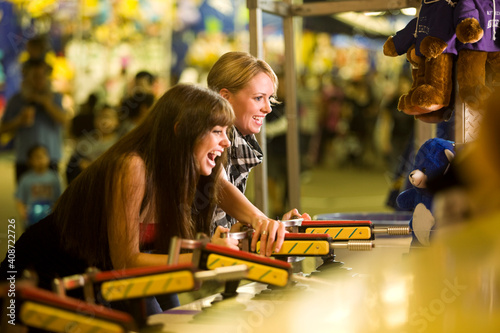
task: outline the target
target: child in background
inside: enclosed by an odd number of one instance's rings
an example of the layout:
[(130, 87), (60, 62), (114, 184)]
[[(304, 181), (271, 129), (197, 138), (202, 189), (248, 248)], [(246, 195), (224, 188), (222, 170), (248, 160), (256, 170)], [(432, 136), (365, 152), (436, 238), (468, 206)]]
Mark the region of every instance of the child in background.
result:
[(61, 194), (61, 184), (57, 173), (50, 168), (50, 161), (47, 149), (41, 145), (34, 145), (28, 152), (28, 162), (30, 167), (29, 171), (22, 175), (15, 195), (17, 208), (22, 218), (25, 222), (25, 229), (34, 224), (49, 214), (54, 204)]
[(119, 120), (117, 111), (111, 106), (105, 105), (96, 113), (94, 121), (94, 130), (91, 132), (86, 134), (77, 142), (74, 153), (72, 155), (66, 169), (66, 175), (68, 184), (79, 174), (101, 155), (113, 145), (119, 138), (116, 132), (119, 125)]

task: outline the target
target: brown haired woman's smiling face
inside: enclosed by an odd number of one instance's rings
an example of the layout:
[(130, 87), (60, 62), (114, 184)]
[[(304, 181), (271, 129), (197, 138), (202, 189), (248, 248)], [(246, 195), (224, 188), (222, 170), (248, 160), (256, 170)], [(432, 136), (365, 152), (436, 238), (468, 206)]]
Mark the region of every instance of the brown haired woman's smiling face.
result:
[(227, 126), (215, 126), (200, 142), (196, 144), (194, 151), (194, 155), (198, 166), (200, 175), (209, 176), (216, 164), (215, 159), (220, 156), (221, 156), (225, 148), (228, 148), (231, 144), (227, 136)]

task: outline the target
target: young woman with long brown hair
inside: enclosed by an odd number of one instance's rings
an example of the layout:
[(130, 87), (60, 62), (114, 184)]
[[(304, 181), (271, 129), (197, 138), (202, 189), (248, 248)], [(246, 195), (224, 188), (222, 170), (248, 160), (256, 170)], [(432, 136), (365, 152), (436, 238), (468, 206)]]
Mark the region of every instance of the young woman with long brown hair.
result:
[[(196, 232), (208, 233), (215, 206), (219, 199), (219, 181), (225, 150), (230, 144), (226, 132), (234, 119), (234, 114), (230, 105), (225, 99), (210, 90), (192, 85), (176, 85), (161, 97), (141, 124), (120, 140), (75, 178), (58, 200), (51, 215), (25, 231), (16, 244), (16, 269), (19, 276), (24, 269), (30, 268), (37, 273), (40, 287), (50, 289), (54, 278), (83, 273), (90, 266), (103, 270), (114, 270), (135, 267), (166, 264), (170, 237), (194, 238)], [(156, 223), (155, 253), (141, 252), (140, 223)], [(228, 231), (220, 227), (211, 241), (237, 249), (237, 240), (220, 238), (220, 231)], [(6, 258), (1, 264), (0, 275), (5, 275), (9, 264)], [(238, 218), (249, 221), (253, 218), (243, 211)], [(182, 254), (180, 260), (186, 262), (191, 260), (191, 254)], [(226, 196), (227, 205), (231, 205), (231, 198)]]

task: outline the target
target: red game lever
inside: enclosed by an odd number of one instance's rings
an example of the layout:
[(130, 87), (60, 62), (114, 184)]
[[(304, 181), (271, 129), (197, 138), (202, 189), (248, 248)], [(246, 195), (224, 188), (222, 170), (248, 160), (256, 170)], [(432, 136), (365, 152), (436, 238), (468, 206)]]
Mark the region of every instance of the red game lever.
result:
[(292, 266), (282, 261), (239, 250), (235, 250), (225, 247), (201, 241), (191, 241), (179, 239), (175, 237), (171, 241), (171, 248), (169, 254), (169, 259), (176, 261), (176, 254), (180, 253), (180, 248), (186, 248), (193, 249), (193, 262), (196, 267), (202, 270), (211, 270), (223, 267), (238, 265), (244, 265), (248, 267), (248, 274), (245, 279), (257, 282), (283, 287), (287, 285), (291, 279), (292, 275)]
[[(107, 308), (101, 305), (90, 304), (80, 300), (68, 297), (62, 297), (52, 292), (35, 287), (29, 281), (19, 281), (16, 285), (15, 291), (12, 295), (6, 287), (0, 287), (0, 296), (5, 299), (7, 314), (3, 319), (1, 324), (2, 332), (8, 333), (10, 328), (14, 329), (16, 324), (41, 329), (52, 332), (69, 332), (122, 333), (132, 331), (137, 331), (137, 327), (133, 319), (129, 314)], [(14, 332), (20, 332), (17, 328)]]
[(398, 235), (409, 235), (411, 232), (410, 226), (406, 225), (379, 227), (375, 227), (371, 221), (367, 220), (314, 220), (310, 221), (303, 221), (300, 226), (297, 227), (298, 232), (309, 234), (327, 234), (331, 237), (333, 241), (358, 240), (372, 240), (375, 238), (375, 234)]

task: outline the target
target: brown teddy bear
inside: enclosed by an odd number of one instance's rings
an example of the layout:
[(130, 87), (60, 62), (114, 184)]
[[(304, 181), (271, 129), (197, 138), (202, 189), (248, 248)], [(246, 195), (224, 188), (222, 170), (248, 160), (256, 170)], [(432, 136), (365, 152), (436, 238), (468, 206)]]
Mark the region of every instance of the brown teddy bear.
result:
[(413, 85), (409, 92), (401, 97), (398, 109), (410, 115), (414, 115), (417, 119), (428, 122), (438, 122), (449, 119), (451, 115), (450, 109), (446, 108), (450, 103), (453, 86), (452, 79), (454, 56), (456, 55), (454, 26), (453, 21), (453, 11), (456, 3), (450, 0), (441, 0), (429, 1), (423, 0), (418, 18), (411, 20), (405, 28), (388, 38), (383, 47), (383, 51), (385, 55), (394, 57), (406, 53), (408, 59), (412, 66)]
[[(425, 83), (425, 57), (417, 56), (415, 50), (415, 45), (412, 45), (406, 53), (406, 57), (411, 66), (412, 78), (412, 85), (409, 91), (405, 95), (400, 96), (398, 104), (398, 110), (408, 110), (414, 106), (411, 101), (411, 97), (415, 89), (419, 86)], [(389, 48), (394, 44), (390, 42), (386, 42), (384, 46), (384, 54), (388, 55), (392, 55), (394, 51), (388, 51), (385, 47)]]
[[(456, 36), (458, 40), (457, 47), (459, 50), (457, 62), (457, 79), (459, 87), (459, 95), (462, 101), (473, 109), (477, 109), (486, 98), (491, 94), (491, 89), (486, 85), (500, 83), (500, 48), (499, 41), (496, 40), (496, 33), (498, 29), (498, 20), (500, 17), (500, 0), (460, 0), (455, 9)], [(491, 69), (491, 75), (486, 79), (487, 68)]]
[(410, 115), (414, 115), (416, 119), (428, 123), (436, 123), (450, 119), (454, 107), (445, 106), (435, 111), (429, 110), (413, 104), (412, 100), (413, 92), (420, 86), (425, 84), (425, 67), (426, 61), (424, 57), (416, 55), (414, 44), (408, 51), (406, 57), (412, 68), (412, 78), (413, 82), (409, 92), (399, 97), (398, 109)]

